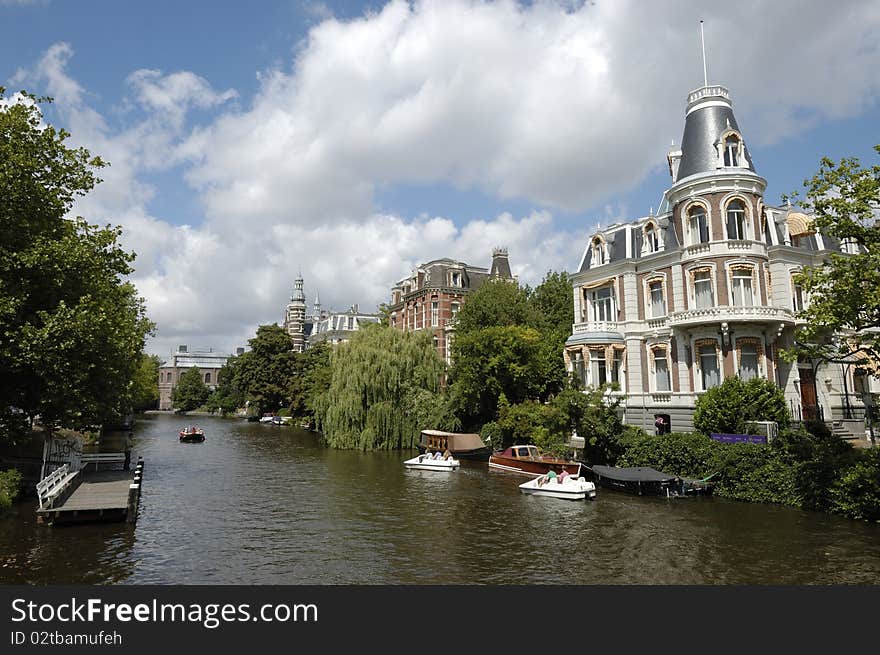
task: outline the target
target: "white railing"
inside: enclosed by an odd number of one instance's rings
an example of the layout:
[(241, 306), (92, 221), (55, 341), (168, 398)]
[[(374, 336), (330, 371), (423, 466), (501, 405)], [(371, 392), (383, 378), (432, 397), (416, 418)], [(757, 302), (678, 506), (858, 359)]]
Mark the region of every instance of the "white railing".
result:
[(668, 317), (662, 317), (660, 318), (653, 318), (647, 320), (648, 327), (651, 329), (659, 329), (666, 328), (668, 323)]
[(783, 308), (767, 306), (718, 306), (709, 308), (693, 309), (671, 314), (668, 321), (671, 326), (687, 324), (731, 320), (777, 321), (794, 324), (794, 313), (790, 310)]
[(78, 470), (71, 472), (68, 465), (64, 464), (38, 482), (36, 487), (38, 495), (40, 509), (43, 509), (52, 504), (65, 490), (71, 482), (75, 479), (79, 472)]
[(583, 322), (574, 324), (573, 329), (573, 334), (578, 334), (592, 332), (619, 332), (619, 326), (618, 322), (606, 321), (608, 322)]
[(705, 86), (688, 93), (687, 102), (689, 104), (706, 97), (720, 96), (729, 100), (730, 98), (730, 93), (725, 87), (718, 85), (714, 85), (710, 86)]
[(103, 453), (83, 454), (80, 459), (81, 467), (82, 471), (90, 464), (94, 464), (94, 470), (98, 470), (99, 464), (106, 464), (110, 465), (121, 464), (125, 464), (125, 452), (115, 452), (111, 453)]

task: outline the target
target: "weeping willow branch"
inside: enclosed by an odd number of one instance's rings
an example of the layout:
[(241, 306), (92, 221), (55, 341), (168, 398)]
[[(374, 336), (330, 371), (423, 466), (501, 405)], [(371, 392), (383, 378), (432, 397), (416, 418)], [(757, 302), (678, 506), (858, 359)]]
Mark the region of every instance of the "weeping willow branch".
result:
[(328, 446), (341, 449), (382, 450), (410, 448), (416, 444), (421, 429), (428, 426), (419, 425), (410, 400), (419, 397), (413, 390), (423, 390), (433, 395), (440, 393), (440, 379), (445, 367), (437, 355), (429, 332), (401, 332), (388, 327), (373, 325), (357, 332), (349, 342), (340, 345), (330, 356), (330, 387), (315, 402), (316, 420)]

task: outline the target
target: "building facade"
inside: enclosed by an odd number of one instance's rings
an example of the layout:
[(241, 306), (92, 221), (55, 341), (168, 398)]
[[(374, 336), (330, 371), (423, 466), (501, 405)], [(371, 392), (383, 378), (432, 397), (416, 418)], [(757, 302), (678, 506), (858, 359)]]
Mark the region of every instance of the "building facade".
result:
[[(198, 368), (203, 381), (212, 391), (216, 388), (220, 381), (220, 371), (230, 356), (215, 352), (211, 349), (189, 350), (187, 345), (179, 345), (177, 351), (159, 367), (159, 410), (173, 410), (172, 397), (172, 392), (183, 373), (194, 367)], [(244, 353), (244, 348), (239, 348), (236, 354)]]
[(862, 393), (869, 381), (853, 367), (784, 362), (779, 351), (792, 345), (799, 312), (810, 301), (793, 278), (803, 267), (820, 265), (831, 252), (848, 252), (850, 246), (813, 231), (810, 218), (796, 207), (764, 205), (766, 182), (757, 172), (734, 115), (730, 94), (723, 86), (706, 86), (688, 95), (682, 144), (667, 154), (671, 181), (657, 213), (598, 231), (588, 240), (577, 271), (573, 276), (575, 321), (563, 355), (568, 369), (586, 385), (616, 383), (624, 396), (624, 422), (651, 429), (658, 414), (670, 421), (672, 431), (690, 431), (693, 427), (692, 415), (698, 395), (733, 375), (746, 379), (758, 376), (774, 381), (783, 391), (795, 418), (856, 419), (863, 415)]
[(431, 261), (421, 265), (392, 288), (390, 304), (388, 308), (390, 326), (400, 330), (432, 330), (436, 352), (443, 360), (450, 364), (451, 345), (454, 338), (455, 319), (468, 294), (476, 290), (486, 281), (492, 279), (514, 280), (510, 267), (507, 248), (494, 248), (492, 254), (492, 262), (489, 268), (478, 267), (446, 258)]
[(379, 322), (380, 318), (378, 314), (368, 314), (359, 311), (359, 306), (355, 304), (345, 312), (316, 312), (321, 318), (314, 322), (312, 330), (308, 340), (308, 346), (311, 347), (322, 342), (334, 345), (348, 341), (355, 332), (366, 325)]

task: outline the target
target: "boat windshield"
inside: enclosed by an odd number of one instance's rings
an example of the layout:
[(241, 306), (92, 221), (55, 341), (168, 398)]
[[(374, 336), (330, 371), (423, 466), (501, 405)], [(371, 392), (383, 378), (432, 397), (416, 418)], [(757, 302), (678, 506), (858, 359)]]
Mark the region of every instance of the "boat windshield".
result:
[(537, 459), (539, 456), (539, 452), (537, 448), (533, 446), (528, 448), (528, 456)]

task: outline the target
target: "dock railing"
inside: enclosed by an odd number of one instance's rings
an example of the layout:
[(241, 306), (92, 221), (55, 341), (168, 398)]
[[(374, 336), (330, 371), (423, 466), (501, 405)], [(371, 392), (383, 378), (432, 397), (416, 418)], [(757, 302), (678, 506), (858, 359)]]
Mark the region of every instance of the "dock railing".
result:
[(125, 465), (126, 460), (126, 456), (124, 452), (115, 452), (111, 453), (97, 453), (83, 454), (80, 459), (81, 465), (81, 470), (86, 470), (89, 465), (93, 466), (93, 470), (97, 471), (101, 465), (109, 467), (119, 465)]
[(69, 465), (65, 464), (53, 471), (37, 484), (37, 490), (40, 509), (45, 509), (51, 507), (54, 502), (65, 492), (71, 483), (79, 474), (79, 470), (71, 471)]

